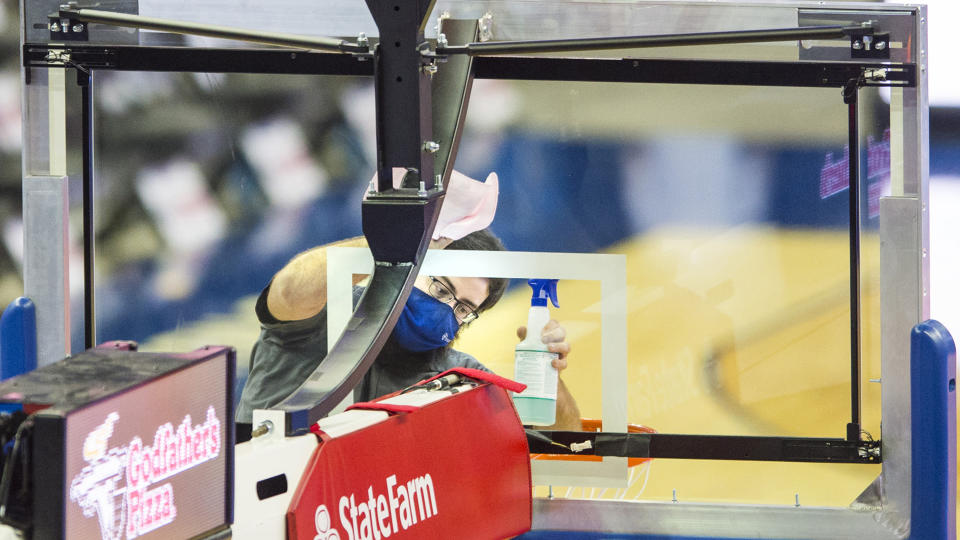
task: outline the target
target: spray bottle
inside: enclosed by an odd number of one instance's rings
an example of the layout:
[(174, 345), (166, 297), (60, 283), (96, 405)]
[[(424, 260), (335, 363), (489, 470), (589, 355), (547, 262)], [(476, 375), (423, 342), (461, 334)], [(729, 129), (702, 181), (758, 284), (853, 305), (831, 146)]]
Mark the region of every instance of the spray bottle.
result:
[(557, 353), (550, 352), (541, 339), (542, 331), (551, 318), (546, 302), (549, 297), (555, 307), (559, 307), (557, 297), (557, 279), (532, 279), (527, 281), (533, 290), (528, 317), (526, 338), (516, 346), (515, 357), (515, 379), (528, 386), (523, 392), (514, 395), (513, 400), (522, 423), (526, 425), (550, 425), (555, 423), (558, 373), (551, 362), (558, 357)]

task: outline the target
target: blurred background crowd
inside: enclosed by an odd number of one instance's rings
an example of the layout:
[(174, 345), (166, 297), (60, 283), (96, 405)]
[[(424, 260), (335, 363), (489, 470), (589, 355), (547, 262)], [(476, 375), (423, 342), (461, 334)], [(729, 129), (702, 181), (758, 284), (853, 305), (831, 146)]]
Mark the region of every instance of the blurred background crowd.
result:
[[(358, 202), (374, 167), (373, 96), (370, 80), (337, 77), (275, 76), (125, 72), (98, 72), (96, 84), (96, 222), (99, 338), (142, 340), (212, 314), (230, 312), (237, 300), (258, 292), (277, 268), (299, 250), (360, 233)], [(730, 224), (748, 221), (794, 226), (846, 225), (842, 196), (828, 199), (831, 169), (845, 169), (843, 117), (833, 118), (840, 107), (819, 105), (811, 109), (832, 117), (819, 127), (771, 123), (762, 117), (771, 104), (729, 105), (712, 121), (726, 126), (718, 131), (709, 118), (684, 119), (684, 101), (699, 101), (701, 89), (673, 88), (634, 92), (642, 101), (678, 104), (672, 116), (655, 118), (641, 111), (624, 119), (592, 102), (628, 98), (628, 90), (572, 85), (562, 88), (533, 84), (478, 81), (457, 168), (481, 178), (494, 169), (505, 179), (496, 229), (510, 249), (594, 252), (661, 223)], [(0, 187), (0, 299), (13, 299), (21, 293), (20, 84), (17, 2), (4, 0), (0, 12)], [(960, 100), (937, 75), (936, 59), (950, 56), (949, 41), (935, 41), (934, 21), (945, 27), (955, 8), (936, 2), (931, 9), (931, 206), (935, 233), (946, 236), (951, 212), (935, 210), (960, 204)], [(868, 128), (870, 161), (866, 175), (871, 220), (875, 220), (877, 197), (885, 192), (889, 170), (889, 134), (881, 117)], [(73, 296), (82, 294), (81, 257), (74, 257), (71, 281)], [(934, 261), (956, 262), (949, 238), (942, 239), (944, 249), (934, 249)], [(809, 91), (799, 98), (798, 115), (810, 114), (802, 105), (824, 100)], [(73, 182), (71, 196), (78, 225), (79, 186)], [(957, 298), (952, 289), (935, 292), (934, 299)], [(79, 225), (71, 228), (75, 251), (79, 251)], [(697, 183), (657, 181), (670, 178), (704, 179)], [(711, 89), (713, 103), (723, 101), (722, 89)], [(944, 300), (938, 307), (945, 316), (950, 309)], [(774, 96), (772, 91), (737, 95)], [(710, 161), (689, 158), (710, 155)]]

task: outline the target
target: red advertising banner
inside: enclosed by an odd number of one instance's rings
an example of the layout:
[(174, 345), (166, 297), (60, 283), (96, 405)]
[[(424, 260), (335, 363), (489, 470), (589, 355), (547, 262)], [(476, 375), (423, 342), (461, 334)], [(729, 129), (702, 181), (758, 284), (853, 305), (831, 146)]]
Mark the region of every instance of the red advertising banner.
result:
[(399, 413), (380, 423), (319, 444), (292, 499), (287, 516), (288, 538), (327, 540), (401, 540), (405, 538), (430, 538), (487, 539), (513, 536), (529, 530), (531, 523), (531, 481), (529, 456), (525, 433), (506, 390), (489, 383), (407, 412)]

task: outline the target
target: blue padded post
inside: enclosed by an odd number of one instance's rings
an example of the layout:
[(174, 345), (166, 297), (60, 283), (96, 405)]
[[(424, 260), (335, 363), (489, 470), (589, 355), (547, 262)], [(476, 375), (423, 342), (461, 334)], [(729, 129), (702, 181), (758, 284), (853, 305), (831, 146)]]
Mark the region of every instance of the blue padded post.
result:
[(0, 381), (32, 370), (37, 367), (37, 336), (35, 310), (33, 302), (29, 298), (21, 297), (11, 302), (0, 317)]
[(956, 348), (951, 335), (940, 322), (929, 320), (914, 327), (911, 336), (911, 434), (912, 470), (911, 501), (911, 539), (953, 539), (956, 533), (956, 405), (955, 381), (956, 375)]

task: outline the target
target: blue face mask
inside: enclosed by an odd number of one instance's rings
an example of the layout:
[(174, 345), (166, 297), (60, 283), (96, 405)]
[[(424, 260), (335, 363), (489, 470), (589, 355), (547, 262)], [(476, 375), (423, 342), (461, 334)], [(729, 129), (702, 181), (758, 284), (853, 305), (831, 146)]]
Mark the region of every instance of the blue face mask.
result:
[(452, 308), (419, 289), (414, 287), (394, 328), (393, 335), (400, 346), (408, 351), (421, 352), (445, 347), (456, 336), (459, 326)]

